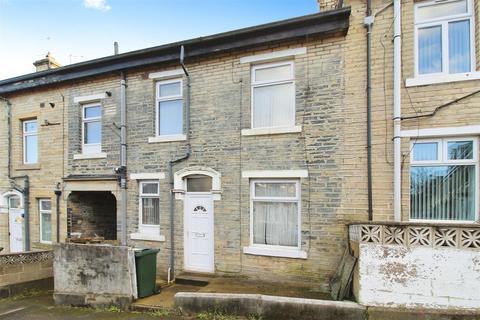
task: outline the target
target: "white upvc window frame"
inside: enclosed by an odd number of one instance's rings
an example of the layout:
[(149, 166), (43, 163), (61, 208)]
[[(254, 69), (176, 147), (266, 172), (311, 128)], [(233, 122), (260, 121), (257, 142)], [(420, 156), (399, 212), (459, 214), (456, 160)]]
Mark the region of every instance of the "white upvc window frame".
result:
[[(417, 14), (419, 8), (429, 6), (434, 6), (437, 4), (443, 4), (446, 2), (454, 2), (457, 0), (448, 0), (444, 1), (434, 0), (432, 1), (428, 1), (416, 3), (414, 7), (414, 72), (415, 78), (436, 78), (444, 76), (450, 77), (453, 75), (467, 74), (475, 71), (476, 65), (475, 49), (476, 45), (475, 40), (475, 23), (473, 11), (473, 0), (466, 0), (468, 13), (434, 18), (422, 21), (418, 21)], [(449, 73), (449, 60), (448, 23), (463, 20), (470, 20), (470, 70), (466, 72), (458, 73)], [(418, 30), (423, 28), (432, 27), (435, 26), (441, 26), (441, 30), (442, 36), (441, 40), (442, 44), (442, 72), (423, 74), (419, 74), (419, 55)]]
[(50, 202), (50, 208), (52, 208), (52, 203), (51, 199), (47, 198), (40, 198), (42, 199), (38, 199), (39, 219), (39, 226), (40, 230), (39, 239), (40, 243), (47, 244), (52, 244), (53, 234), (52, 232), (51, 234), (51, 240), (45, 240), (42, 238), (43, 230), (43, 216), (46, 215), (50, 215), (51, 228), (51, 232), (52, 230), (52, 210), (46, 210), (42, 209), (42, 203), (45, 202)]
[[(184, 118), (184, 109), (183, 86), (183, 78), (172, 78), (174, 79), (163, 80), (157, 81), (155, 85), (156, 90), (155, 97), (155, 113), (156, 117), (155, 124), (155, 136), (158, 138), (163, 138), (167, 141), (172, 141), (183, 140), (184, 134), (185, 119)], [(160, 102), (171, 101), (175, 100), (182, 100), (182, 131), (178, 134), (160, 135), (160, 125), (159, 121), (160, 111)], [(165, 84), (169, 84), (172, 83), (180, 83), (180, 93), (177, 95), (166, 96), (160, 97), (160, 86)]]
[[(82, 155), (96, 155), (101, 154), (102, 148), (102, 143), (85, 143), (85, 123), (99, 122), (101, 129), (101, 141), (103, 138), (103, 128), (102, 123), (103, 107), (101, 101), (96, 101), (98, 102), (93, 102), (82, 104), (82, 127), (81, 132), (82, 132), (81, 136), (82, 142)], [(100, 107), (101, 116), (95, 117), (91, 117), (85, 118), (85, 109), (90, 107)]]
[[(29, 165), (32, 164), (37, 164), (39, 159), (38, 159), (39, 154), (38, 135), (38, 122), (36, 118), (35, 119), (25, 120), (22, 121), (22, 133), (23, 153), (23, 164)], [(36, 162), (27, 162), (27, 146), (26, 141), (28, 136), (36, 136), (37, 138), (37, 146), (36, 144), (37, 152), (37, 157)], [(37, 127), (36, 131), (26, 131), (26, 125), (29, 123), (36, 123)]]
[[(139, 226), (138, 230), (139, 234), (143, 234), (147, 235), (158, 236), (160, 232), (160, 184), (158, 180), (141, 180), (138, 182), (139, 190), (139, 206), (138, 210), (139, 216)], [(159, 219), (159, 225), (145, 224), (143, 222), (143, 203), (142, 198), (153, 198), (159, 199), (159, 213), (158, 211)], [(151, 193), (145, 194), (143, 192), (143, 184), (157, 184), (157, 193), (155, 194)]]
[[(251, 124), (250, 126), (252, 130), (257, 130), (277, 128), (295, 128), (296, 118), (296, 99), (295, 95), (296, 91), (295, 72), (295, 64), (293, 60), (289, 60), (285, 61), (265, 63), (253, 65), (251, 67), (251, 88), (250, 92), (251, 104)], [(290, 83), (293, 85), (294, 99), (293, 98), (294, 103), (293, 106), (294, 112), (293, 123), (287, 126), (254, 127), (255, 102), (254, 95), (255, 88), (277, 85), (287, 84)], [(289, 78), (277, 80), (263, 81), (256, 81), (255, 76), (257, 70), (266, 69), (274, 67), (284, 66), (285, 65), (290, 66), (291, 74)], [(294, 131), (294, 132), (298, 132), (298, 129)]]
[[(262, 249), (266, 251), (270, 250), (277, 251), (301, 251), (301, 194), (300, 179), (250, 179), (250, 248), (255, 248)], [(288, 202), (297, 203), (297, 246), (285, 246), (262, 244), (255, 244), (254, 241), (253, 223), (254, 219), (254, 201), (271, 202)], [(296, 197), (259, 197), (255, 196), (255, 183), (295, 183), (296, 193)]]
[[(439, 166), (464, 165), (475, 166), (475, 220), (442, 220), (420, 219), (414, 219), (410, 218), (411, 214), (411, 211), (409, 207), (409, 221), (425, 223), (453, 223), (464, 224), (477, 223), (479, 220), (479, 188), (480, 176), (479, 171), (478, 138), (470, 136), (459, 136), (454, 137), (431, 139), (422, 139), (412, 140), (410, 143), (410, 150), (412, 150), (410, 156), (410, 168), (415, 167), (428, 167)], [(473, 159), (448, 160), (448, 143), (457, 141), (473, 141)], [(419, 161), (415, 161), (413, 158), (413, 147), (415, 143), (423, 143), (434, 142), (438, 143), (438, 151), (437, 160)], [(409, 180), (412, 178), (409, 171)], [(409, 181), (409, 187), (412, 183)]]

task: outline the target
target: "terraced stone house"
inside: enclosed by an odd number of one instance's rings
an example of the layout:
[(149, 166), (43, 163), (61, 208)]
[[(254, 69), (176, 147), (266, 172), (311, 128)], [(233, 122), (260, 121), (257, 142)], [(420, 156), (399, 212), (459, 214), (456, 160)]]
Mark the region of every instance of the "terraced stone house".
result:
[(157, 273), (170, 278), (183, 271), (249, 276), (265, 280), (312, 284), (326, 291), (347, 247), (358, 259), (352, 285), (358, 301), (370, 305), (420, 305), (461, 308), (478, 307), (480, 299), (477, 294), (480, 235), (478, 228), (478, 137), (480, 130), (478, 83), (478, 7), (475, 0), (419, 1), (320, 1), (317, 14), (116, 55), (61, 67), (50, 56), (36, 64), (47, 69), (0, 82), (0, 93), (4, 100), (0, 115), (0, 140), (8, 152), (0, 154), (1, 245), (12, 251), (43, 247), (70, 237), (98, 235), (130, 246), (160, 248)]

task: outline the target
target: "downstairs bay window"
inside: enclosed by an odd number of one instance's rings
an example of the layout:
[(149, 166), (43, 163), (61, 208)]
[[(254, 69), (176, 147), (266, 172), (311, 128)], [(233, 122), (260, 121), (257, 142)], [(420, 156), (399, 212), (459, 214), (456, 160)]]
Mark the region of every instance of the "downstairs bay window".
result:
[(478, 150), (476, 138), (457, 138), (451, 139), (418, 140), (412, 143), (410, 174), (410, 220), (457, 221), (471, 222), (477, 220), (477, 201)]

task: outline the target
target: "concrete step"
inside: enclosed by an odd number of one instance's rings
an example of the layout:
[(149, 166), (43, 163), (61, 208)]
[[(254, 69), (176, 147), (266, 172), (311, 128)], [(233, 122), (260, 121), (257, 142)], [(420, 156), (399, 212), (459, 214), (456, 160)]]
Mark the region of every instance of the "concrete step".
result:
[(204, 286), (208, 285), (213, 276), (209, 274), (197, 273), (183, 273), (177, 276), (176, 275), (175, 283), (178, 284), (189, 285), (200, 286)]

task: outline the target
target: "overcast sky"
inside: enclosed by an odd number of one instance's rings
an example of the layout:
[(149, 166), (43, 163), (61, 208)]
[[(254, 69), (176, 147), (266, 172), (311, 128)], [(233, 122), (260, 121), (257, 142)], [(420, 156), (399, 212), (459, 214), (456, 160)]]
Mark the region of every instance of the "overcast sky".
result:
[(0, 0), (0, 80), (28, 73), (34, 72), (33, 62), (44, 57), (48, 51), (63, 65), (101, 57), (113, 54), (113, 41), (119, 41), (120, 53), (196, 37), (308, 14), (318, 12), (317, 0)]

